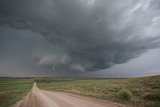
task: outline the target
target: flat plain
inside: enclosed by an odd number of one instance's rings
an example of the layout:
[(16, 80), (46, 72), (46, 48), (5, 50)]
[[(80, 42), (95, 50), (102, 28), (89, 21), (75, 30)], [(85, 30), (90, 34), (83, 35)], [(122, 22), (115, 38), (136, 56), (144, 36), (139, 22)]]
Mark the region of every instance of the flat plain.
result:
[(33, 81), (31, 78), (0, 78), (0, 107), (8, 107), (13, 104), (17, 101), (21, 99), (29, 92), (32, 87)]
[(37, 82), (37, 86), (42, 89), (56, 91), (60, 91), (77, 94), (79, 95), (86, 96), (94, 98), (101, 99), (107, 101), (117, 102), (120, 103), (137, 107), (160, 107), (160, 76), (151, 76), (151, 77), (131, 78), (37, 78), (35, 81)]
[(32, 90), (33, 83), (35, 82), (37, 83), (37, 87), (44, 92), (46, 90), (59, 93), (60, 92), (70, 93), (76, 95), (84, 96), (93, 99), (97, 99), (101, 100), (105, 102), (106, 101), (116, 103), (120, 103), (124, 105), (136, 107), (159, 107), (160, 105), (160, 76), (149, 76), (151, 77), (130, 78), (66, 78), (60, 77), (62, 78), (48, 77), (26, 78), (0, 78), (0, 107), (8, 107), (14, 104), (25, 96)]

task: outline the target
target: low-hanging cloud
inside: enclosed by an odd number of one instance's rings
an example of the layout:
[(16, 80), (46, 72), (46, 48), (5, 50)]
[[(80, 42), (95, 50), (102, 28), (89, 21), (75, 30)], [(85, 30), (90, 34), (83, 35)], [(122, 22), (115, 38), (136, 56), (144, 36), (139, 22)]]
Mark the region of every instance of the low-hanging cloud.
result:
[(51, 48), (45, 50), (43, 47), (45, 54), (39, 56), (40, 53), (33, 51), (34, 55), (34, 57), (38, 58), (37, 65), (49, 65), (54, 66), (54, 69), (64, 69), (76, 71), (94, 71), (108, 68), (116, 64), (127, 62), (127, 61), (140, 55), (146, 51), (160, 46), (160, 4), (160, 0), (128, 0), (124, 2), (124, 0), (35, 0), (26, 0), (28, 1), (16, 0), (12, 1), (8, 0), (0, 0), (0, 25), (10, 27), (14, 29), (21, 30), (27, 29), (33, 32), (41, 34), (42, 38), (50, 44)]
[(71, 70), (74, 71), (79, 71), (83, 72), (86, 71), (84, 66), (80, 64), (72, 64), (70, 67)]
[(55, 65), (65, 64), (69, 62), (69, 60), (68, 56), (64, 55), (55, 55), (51, 54), (53, 55), (46, 55), (41, 58), (37, 61), (37, 65), (54, 65), (57, 66)]

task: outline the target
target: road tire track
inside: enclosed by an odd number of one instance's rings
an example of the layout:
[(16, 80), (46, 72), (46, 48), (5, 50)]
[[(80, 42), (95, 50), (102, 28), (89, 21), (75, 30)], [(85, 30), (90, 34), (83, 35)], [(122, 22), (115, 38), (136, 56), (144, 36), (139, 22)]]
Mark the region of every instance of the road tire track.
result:
[(120, 104), (109, 102), (104, 102), (97, 100), (93, 100), (89, 98), (80, 96), (73, 95), (61, 92), (48, 91), (39, 89), (34, 82), (32, 90), (29, 93), (25, 98), (17, 102), (13, 107), (128, 107)]

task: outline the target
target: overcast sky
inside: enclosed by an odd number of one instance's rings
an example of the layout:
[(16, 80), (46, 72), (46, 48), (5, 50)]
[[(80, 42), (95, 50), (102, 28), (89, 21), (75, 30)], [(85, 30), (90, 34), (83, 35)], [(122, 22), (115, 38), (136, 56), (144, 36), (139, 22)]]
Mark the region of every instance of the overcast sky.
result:
[(0, 76), (77, 76), (143, 76), (160, 74), (160, 25), (160, 0), (0, 0)]

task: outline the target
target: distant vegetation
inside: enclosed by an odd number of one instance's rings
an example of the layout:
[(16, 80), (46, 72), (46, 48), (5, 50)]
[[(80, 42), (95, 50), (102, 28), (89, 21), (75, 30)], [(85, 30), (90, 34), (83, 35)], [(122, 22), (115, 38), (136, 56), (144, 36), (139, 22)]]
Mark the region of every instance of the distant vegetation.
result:
[(101, 99), (106, 100), (108, 100), (134, 106), (137, 107), (160, 107), (160, 76), (154, 76), (150, 77), (137, 78), (115, 79), (95, 78), (36, 78), (35, 81), (39, 84), (37, 84), (39, 88), (43, 89), (59, 91), (63, 91), (72, 93)]
[(33, 83), (33, 79), (29, 78), (0, 78), (0, 107), (8, 107), (13, 104), (17, 101), (21, 99), (22, 97), (26, 95), (31, 88)]
[(0, 107), (7, 107), (13, 104), (17, 101), (19, 100), (29, 92), (32, 87), (33, 82), (37, 82), (38, 87), (42, 89), (52, 90), (57, 91), (62, 91), (91, 97), (106, 100), (112, 101), (134, 106), (135, 107), (160, 107), (160, 76), (151, 76), (153, 77), (133, 78), (120, 78), (114, 79), (110, 78), (35, 78), (34, 81), (33, 80), (32, 78), (0, 78)]

